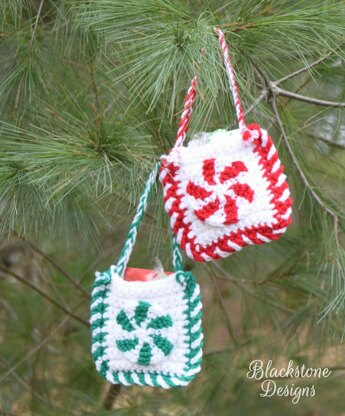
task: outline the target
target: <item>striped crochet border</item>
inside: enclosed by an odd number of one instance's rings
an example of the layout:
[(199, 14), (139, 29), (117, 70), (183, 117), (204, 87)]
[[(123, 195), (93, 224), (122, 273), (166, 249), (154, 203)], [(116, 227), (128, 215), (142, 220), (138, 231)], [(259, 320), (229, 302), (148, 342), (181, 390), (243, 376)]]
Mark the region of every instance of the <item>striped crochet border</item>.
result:
[[(164, 192), (164, 201), (166, 209), (170, 217), (170, 224), (178, 242), (187, 255), (196, 261), (203, 262), (222, 258), (249, 245), (266, 243), (278, 239), (286, 230), (292, 219), (291, 212), (292, 200), (290, 196), (288, 185), (285, 179), (281, 182), (281, 178), (284, 172), (284, 168), (279, 159), (277, 151), (271, 138), (264, 129), (262, 129), (257, 125), (253, 124), (246, 127), (250, 130), (258, 132), (259, 137), (253, 140), (253, 152), (258, 155), (260, 165), (264, 171), (263, 176), (269, 183), (268, 189), (271, 194), (271, 202), (276, 212), (273, 217), (277, 222), (273, 224), (261, 224), (244, 228), (223, 236), (205, 247), (196, 242), (196, 237), (189, 238), (192, 223), (186, 222), (185, 215), (186, 209), (182, 201), (183, 195), (182, 184), (176, 180), (176, 175), (179, 169), (179, 164), (169, 161), (169, 154), (161, 165), (160, 179)], [(199, 251), (196, 246), (200, 246)]]
[(107, 333), (105, 327), (107, 319), (103, 316), (109, 305), (110, 284), (113, 272), (112, 268), (104, 272), (97, 272), (92, 293), (91, 308), (92, 352), (96, 367), (104, 379), (109, 381), (114, 384), (150, 386), (157, 387), (168, 388), (187, 385), (196, 375), (201, 369), (203, 340), (202, 325), (201, 327), (202, 309), (200, 289), (192, 273), (181, 271), (175, 272), (176, 279), (184, 288), (184, 300), (186, 300), (186, 308), (184, 312), (186, 319), (186, 323), (184, 327), (187, 329), (188, 351), (186, 355), (186, 362), (183, 375), (146, 371), (114, 371), (109, 368), (109, 363), (106, 352), (109, 347), (105, 346)]
[(178, 153), (186, 137), (196, 95), (196, 89), (197, 77), (194, 77), (187, 92), (174, 146), (167, 156), (162, 156), (162, 162), (160, 172), (160, 180), (163, 187), (165, 208), (170, 218), (170, 225), (179, 244), (189, 257), (196, 261), (209, 261), (223, 258), (247, 245), (260, 244), (278, 239), (285, 231), (292, 219), (291, 212), (292, 200), (280, 160), (276, 149), (271, 138), (266, 131), (256, 124), (246, 125), (235, 74), (226, 40), (223, 32), (218, 28), (214, 28), (219, 40), (224, 64), (236, 112), (238, 124), (244, 141), (250, 141), (253, 145), (253, 151), (259, 158), (259, 162), (264, 172), (263, 176), (269, 182), (268, 191), (270, 191), (273, 205), (276, 211), (275, 218), (276, 224), (261, 224), (241, 229), (219, 238), (211, 244), (203, 246), (195, 241), (195, 237), (191, 238), (191, 222), (187, 222), (186, 213), (187, 209), (182, 201), (184, 190), (181, 183), (176, 177), (179, 167), (172, 156), (174, 153), (178, 161)]

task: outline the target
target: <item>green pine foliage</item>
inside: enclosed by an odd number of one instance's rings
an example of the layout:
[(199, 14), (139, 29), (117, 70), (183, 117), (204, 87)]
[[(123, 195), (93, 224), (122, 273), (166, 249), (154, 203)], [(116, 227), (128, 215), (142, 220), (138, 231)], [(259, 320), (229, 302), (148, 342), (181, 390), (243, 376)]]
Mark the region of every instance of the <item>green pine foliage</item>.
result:
[[(111, 407), (120, 415), (341, 415), (344, 409), (343, 384), (345, 281), (344, 217), (345, 213), (345, 97), (344, 80), (345, 1), (341, 0), (165, 0), (1, 0), (0, 5), (0, 229), (0, 415), (106, 415)], [(208, 264), (187, 263), (200, 282), (203, 293), (205, 346), (203, 371), (188, 388), (165, 391), (134, 387), (111, 390), (95, 371), (90, 351), (89, 299), (94, 269), (103, 270), (116, 261), (143, 185), (156, 160), (173, 145), (185, 92), (194, 73), (199, 75), (198, 92), (190, 133), (237, 126), (213, 26), (223, 28), (232, 51), (248, 122), (259, 122), (272, 136), (285, 166), (294, 201), (294, 222), (279, 242), (248, 248), (226, 259)], [(302, 399), (294, 406), (290, 397), (259, 398), (260, 383), (246, 378), (249, 363), (255, 359), (272, 360), (283, 365), (291, 359), (306, 366), (334, 368), (330, 378), (323, 380), (294, 380), (295, 387), (315, 384), (316, 397)], [(151, 268), (156, 256), (170, 270), (170, 245), (167, 219), (164, 214), (161, 191), (156, 187), (130, 264), (134, 267)]]

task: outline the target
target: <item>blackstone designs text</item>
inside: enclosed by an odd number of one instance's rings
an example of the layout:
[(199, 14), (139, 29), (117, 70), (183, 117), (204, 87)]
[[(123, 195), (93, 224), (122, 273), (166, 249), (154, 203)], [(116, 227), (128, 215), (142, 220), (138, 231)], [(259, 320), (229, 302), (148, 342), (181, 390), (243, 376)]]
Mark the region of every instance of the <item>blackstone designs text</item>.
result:
[(290, 397), (293, 404), (299, 403), (301, 397), (314, 397), (316, 392), (314, 383), (304, 387), (296, 386), (291, 382), (281, 385), (274, 379), (303, 379), (301, 380), (328, 378), (331, 374), (331, 370), (328, 368), (318, 368), (306, 367), (304, 364), (295, 366), (292, 360), (289, 361), (287, 366), (277, 368), (273, 366), (272, 360), (270, 360), (266, 363), (260, 360), (254, 360), (249, 365), (249, 370), (247, 373), (247, 377), (254, 380), (261, 381), (261, 390), (260, 397), (271, 397), (275, 396), (282, 397)]

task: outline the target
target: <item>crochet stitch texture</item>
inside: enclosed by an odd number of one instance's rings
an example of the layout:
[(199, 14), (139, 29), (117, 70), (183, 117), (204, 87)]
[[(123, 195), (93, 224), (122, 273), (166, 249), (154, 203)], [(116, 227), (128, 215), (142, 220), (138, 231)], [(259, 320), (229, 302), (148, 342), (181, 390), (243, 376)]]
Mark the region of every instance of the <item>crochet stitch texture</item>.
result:
[(174, 324), (170, 315), (165, 313), (162, 309), (160, 316), (151, 311), (153, 310), (151, 303), (141, 300), (139, 300), (137, 305), (134, 310), (132, 318), (129, 317), (124, 309), (121, 309), (116, 318), (116, 322), (121, 326), (122, 330), (128, 333), (124, 338), (120, 337), (116, 342), (117, 348), (122, 352), (128, 352), (128, 356), (131, 361), (141, 365), (149, 365), (157, 355), (154, 348), (157, 348), (166, 356), (170, 354), (174, 346), (165, 335), (165, 332), (160, 330), (172, 328)]
[(164, 191), (165, 208), (170, 217), (170, 223), (178, 242), (187, 255), (197, 261), (206, 261), (222, 258), (248, 245), (265, 243), (279, 238), (291, 221), (291, 207), (292, 203), (283, 167), (280, 162), (275, 146), (265, 130), (256, 125), (249, 125), (248, 130), (254, 133), (250, 140), (244, 140), (241, 130), (228, 131), (222, 130), (209, 134), (209, 142), (198, 146), (192, 141), (190, 146), (174, 148), (163, 160), (160, 176)]
[(202, 310), (200, 288), (191, 272), (184, 272), (181, 252), (173, 237), (172, 258), (174, 273), (162, 278), (149, 281), (127, 281), (123, 278), (136, 238), (140, 223), (144, 215), (149, 195), (157, 176), (159, 165), (157, 164), (150, 176), (142, 195), (117, 265), (104, 272), (97, 272), (91, 299), (92, 353), (97, 369), (105, 379), (115, 384), (129, 385), (134, 384), (167, 388), (187, 385), (201, 369), (203, 338), (201, 323)]
[(116, 266), (105, 272), (97, 273), (92, 295), (91, 308), (92, 352), (97, 369), (105, 379), (112, 383), (128, 385), (135, 384), (167, 388), (187, 385), (201, 369), (203, 337), (201, 322), (202, 310), (199, 286), (191, 273), (180, 271), (170, 275), (166, 278), (148, 282), (127, 282), (117, 275)]
[(170, 217), (170, 223), (177, 241), (189, 257), (197, 261), (208, 261), (222, 258), (249, 245), (266, 243), (278, 239), (291, 222), (292, 202), (284, 171), (272, 140), (266, 131), (256, 124), (246, 125), (234, 72), (223, 32), (215, 28), (221, 47), (224, 65), (227, 74), (236, 112), (239, 129), (230, 131), (222, 130), (202, 134), (202, 139), (191, 141), (188, 147), (182, 146), (186, 136), (196, 94), (197, 77), (194, 77), (187, 92), (175, 143), (168, 155), (162, 156), (160, 179), (163, 186), (165, 208)]

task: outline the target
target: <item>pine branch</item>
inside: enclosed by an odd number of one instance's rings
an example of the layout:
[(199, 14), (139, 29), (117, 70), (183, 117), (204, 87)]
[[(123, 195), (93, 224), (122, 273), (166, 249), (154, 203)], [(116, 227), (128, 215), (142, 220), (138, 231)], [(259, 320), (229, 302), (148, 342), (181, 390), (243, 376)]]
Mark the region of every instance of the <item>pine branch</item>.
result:
[(340, 48), (340, 46), (338, 46), (338, 47), (328, 53), (322, 57), (299, 69), (287, 75), (276, 81), (275, 82), (276, 85), (280, 84), (288, 80), (309, 70), (323, 62), (330, 57), (336, 52), (336, 50)]
[[(277, 86), (281, 83), (293, 77), (309, 70), (322, 62), (336, 52), (333, 50), (327, 54), (323, 57), (296, 71), (291, 73), (280, 79), (276, 81), (269, 80), (252, 58), (249, 55), (249, 58), (254, 66), (254, 69), (261, 81), (264, 86), (257, 99), (248, 112), (252, 111), (252, 109), (256, 107), (256, 105), (269, 95), (269, 93), (273, 93), (277, 96), (285, 96), (289, 98), (305, 102), (311, 104), (322, 106), (338, 108), (345, 108), (345, 102), (337, 102), (326, 100), (319, 99), (303, 95), (296, 92), (292, 92)], [(340, 48), (338, 46), (336, 49)]]
[[(323, 210), (333, 219), (335, 234), (336, 243), (337, 247), (340, 247), (339, 241), (338, 228), (339, 218), (336, 212), (327, 205), (323, 201), (310, 184), (294, 153), (290, 144), (277, 108), (276, 100), (276, 96), (280, 95), (282, 90), (276, 86), (275, 82), (271, 81), (267, 77), (255, 63), (253, 60), (251, 60), (257, 73), (264, 84), (271, 107), (277, 124), (288, 152), (297, 171), (302, 181), (314, 199)], [(299, 94), (291, 93), (291, 94), (299, 96)], [(314, 66), (320, 62), (316, 62)], [(290, 94), (289, 98), (293, 98)]]
[(283, 139), (286, 147), (294, 165), (303, 183), (319, 206), (332, 217), (336, 225), (338, 222), (338, 217), (336, 213), (324, 203), (317, 193), (315, 192), (313, 188), (310, 184), (299, 163), (292, 149), (290, 144), (277, 108), (276, 100), (273, 94), (270, 100), (271, 107)]
[(89, 298), (90, 296), (89, 292), (67, 271), (54, 259), (50, 256), (42, 251), (39, 247), (30, 240), (27, 239), (22, 236), (18, 236), (19, 235), (15, 232), (14, 232), (20, 239), (27, 244), (35, 251), (40, 255), (48, 262), (65, 277), (69, 280), (71, 284), (79, 290), (85, 297)]
[(0, 269), (2, 272), (11, 276), (25, 285), (37, 293), (49, 302), (61, 310), (68, 315), (73, 318), (87, 327), (90, 326), (89, 322), (84, 319), (75, 313), (58, 302), (49, 295), (40, 289), (40, 288), (29, 281), (6, 267), (0, 265)]
[(312, 134), (308, 132), (306, 132), (307, 135), (312, 138), (316, 140), (318, 140), (328, 145), (328, 146), (337, 148), (341, 149), (345, 149), (345, 144), (337, 142), (332, 140), (326, 139), (326, 138), (319, 135)]
[(214, 350), (208, 351), (203, 354), (204, 357), (207, 357), (222, 354), (232, 352), (245, 347), (253, 343), (253, 339), (249, 339), (249, 340), (235, 344), (232, 345), (220, 350)]
[[(1, 229), (5, 233), (9, 227), (20, 230), (33, 250), (63, 284), (64, 295), (61, 300), (43, 280), (27, 290), (43, 289), (54, 301), (78, 315), (75, 296), (87, 301), (89, 297), (80, 279), (85, 270), (85, 263), (104, 265), (111, 256), (109, 248), (122, 241), (121, 214), (129, 215), (128, 204), (136, 201), (153, 159), (168, 149), (174, 137), (179, 110), (190, 76), (199, 71), (198, 99), (191, 126), (191, 134), (229, 125), (229, 90), (224, 88), (224, 73), (218, 43), (213, 31), (215, 22), (225, 29), (238, 74), (240, 88), (248, 105), (246, 112), (277, 127), (288, 161), (292, 160), (271, 104), (273, 98), (289, 145), (309, 186), (304, 183), (293, 161), (289, 180), (300, 180), (296, 192), (301, 203), (297, 213), (299, 226), (291, 227), (280, 243), (254, 248), (221, 262), (199, 269), (200, 277), (212, 276), (206, 288), (215, 291), (212, 300), (220, 305), (209, 308), (210, 318), (203, 327), (206, 340), (215, 314), (221, 314), (217, 324), (236, 334), (238, 341), (218, 352), (210, 339), (205, 355), (207, 369), (186, 389), (167, 397), (161, 412), (170, 413), (183, 402), (189, 414), (199, 406), (204, 412), (244, 414), (262, 404), (255, 383), (242, 383), (245, 363), (263, 356), (308, 360), (314, 355), (316, 338), (333, 368), (337, 369), (337, 359), (326, 349), (330, 345), (336, 347), (337, 337), (344, 330), (340, 317), (323, 321), (323, 325), (314, 326), (314, 317), (320, 303), (324, 303), (333, 291), (343, 291), (333, 311), (340, 313), (345, 303), (341, 252), (344, 227), (319, 205), (310, 190), (340, 219), (344, 214), (342, 207), (333, 208), (327, 192), (340, 200), (343, 190), (337, 167), (320, 154), (311, 139), (302, 144), (303, 158), (296, 133), (306, 130), (306, 124), (295, 129), (296, 138), (289, 135), (295, 122), (314, 110), (313, 94), (325, 101), (328, 97), (305, 91), (305, 85), (318, 71), (317, 65), (333, 56), (343, 60), (344, 52), (336, 47), (344, 42), (344, 22), (345, 6), (342, 1), (288, 1), (233, 0), (229, 2), (173, 0), (93, 0), (49, 2), (42, 0), (2, 0), (0, 14), (3, 19), (0, 53), (4, 63), (0, 71), (0, 107), (4, 122), (0, 143), (0, 185)], [(51, 403), (50, 412), (69, 413), (55, 405), (63, 402), (76, 414), (98, 414), (114, 408), (114, 401), (120, 397), (122, 413), (155, 412), (157, 408), (152, 389), (134, 388), (135, 400), (122, 400), (120, 385), (103, 385), (105, 395), (100, 398), (100, 382), (94, 383), (96, 371), (85, 359), (89, 346), (86, 332), (74, 337), (62, 337), (67, 349), (75, 344), (73, 362), (66, 355), (59, 357), (60, 375), (46, 370), (56, 365), (55, 354), (46, 354), (60, 334), (35, 354), (26, 350), (16, 357), (15, 352), (37, 329), (31, 315), (26, 318), (26, 304), (20, 304), (23, 292), (13, 298), (11, 286), (4, 282), (4, 296), (19, 315), (18, 319), (5, 309), (3, 352), (12, 367), (28, 356), (17, 370), (24, 382), (30, 380), (33, 356), (37, 362), (37, 374), (44, 376), (32, 385), (32, 393), (42, 394)], [(4, 413), (15, 408), (44, 413), (45, 405), (35, 400), (30, 408), (30, 396), (14, 370), (2, 385), (10, 400), (2, 405)], [(74, 256), (75, 272), (70, 272), (53, 252), (45, 253), (43, 240), (48, 233), (56, 239), (59, 248), (63, 237)], [(232, 316), (220, 290), (225, 279), (236, 294), (230, 298), (241, 304), (240, 322)], [(323, 80), (342, 89), (342, 68), (328, 67)], [(328, 101), (325, 107), (332, 118), (338, 113), (338, 126), (329, 121), (330, 130), (343, 129), (342, 113), (334, 110), (334, 102)], [(156, 214), (147, 224), (155, 233), (159, 248), (162, 226)], [(273, 399), (267, 406), (277, 414), (284, 412), (288, 403)], [(43, 298), (35, 305), (28, 305), (35, 315), (45, 306), (55, 311)], [(320, 390), (314, 409), (320, 410), (329, 397)], [(77, 254), (76, 244), (88, 243), (90, 250), (81, 257)], [(341, 399), (326, 408), (332, 413), (341, 412)], [(201, 71), (196, 67), (203, 46), (207, 51)], [(335, 151), (331, 154), (341, 168), (343, 154)], [(284, 114), (282, 109), (295, 100), (300, 100), (297, 111), (294, 105)], [(269, 82), (260, 77), (249, 57), (254, 60)], [(317, 186), (317, 179), (328, 185), (326, 195)], [(139, 250), (135, 262), (140, 263), (148, 258)], [(102, 254), (88, 261), (96, 245)], [(62, 318), (71, 316), (54, 304)], [(327, 342), (323, 331), (335, 331)], [(230, 371), (223, 366), (224, 359), (232, 362)], [(307, 413), (307, 404), (301, 400), (301, 412)], [(334, 386), (341, 392), (341, 383), (333, 379)], [(241, 334), (230, 325), (241, 325)], [(312, 163), (320, 156), (320, 166)], [(66, 387), (56, 390), (56, 382)], [(319, 111), (313, 119), (322, 120)], [(162, 256), (168, 258), (163, 245)]]
[(246, 116), (252, 112), (264, 99), (266, 99), (268, 93), (267, 89), (263, 89), (260, 93), (258, 97), (255, 99), (254, 103), (250, 106), (244, 111), (244, 115)]
[(35, 37), (38, 24), (41, 14), (44, 2), (44, 0), (41, 0), (39, 6), (35, 21), (34, 26), (32, 30), (32, 33), (30, 41), (30, 48), (32, 47)]
[(227, 309), (221, 291), (217, 282), (214, 275), (213, 274), (211, 269), (209, 266), (209, 271), (211, 272), (209, 276), (213, 285), (217, 297), (217, 301), (222, 312), (224, 321), (228, 332), (235, 345), (237, 345), (239, 342), (237, 338), (227, 311)]
[[(308, 190), (311, 195), (321, 208), (332, 218), (334, 227), (334, 237), (337, 250), (340, 251), (339, 228), (339, 218), (336, 212), (323, 202), (323, 201), (319, 196), (314, 190), (310, 184), (299, 163), (292, 149), (290, 144), (281, 119), (277, 108), (276, 101), (274, 94), (272, 94), (270, 101), (271, 106), (278, 126), (281, 132), (282, 137), (288, 152), (297, 171), (301, 179), (305, 186)], [(320, 320), (328, 313), (325, 311), (330, 311), (332, 307), (332, 302), (326, 309), (320, 319)], [(340, 293), (336, 296), (342, 296), (342, 293)]]
[(8, 377), (14, 372), (15, 372), (17, 368), (34, 355), (46, 345), (59, 331), (67, 322), (70, 318), (71, 317), (65, 317), (54, 329), (50, 331), (48, 335), (44, 338), (22, 358), (14, 365), (6, 371), (0, 379), (0, 384), (4, 382), (4, 380)]
[[(233, 283), (240, 288), (240, 289), (254, 297), (258, 298), (262, 301), (263, 300), (262, 296), (258, 295), (257, 291), (255, 289), (254, 291), (245, 286), (246, 285), (242, 283), (248, 283), (248, 281), (243, 282), (242, 279), (227, 279), (227, 277), (228, 273), (217, 263), (216, 262), (213, 266), (219, 270), (223, 275), (226, 279)], [(285, 306), (272, 300), (267, 298), (265, 302), (270, 304), (275, 307), (285, 312), (291, 313), (295, 312), (292, 309)], [(219, 278), (219, 275), (215, 275), (216, 278)]]
[[(21, 377), (18, 374), (13, 367), (11, 369), (11, 367), (5, 358), (0, 356), (0, 361), (6, 366), (7, 370), (10, 370), (10, 374), (8, 374), (8, 376), (12, 374), (20, 385), (24, 388), (28, 390), (30, 390), (30, 385)], [(42, 396), (38, 393), (34, 391), (33, 393), (36, 398), (42, 402), (45, 406), (49, 406), (50, 404), (45, 400), (43, 396)]]
[(336, 102), (314, 98), (288, 91), (277, 86), (275, 82), (271, 82), (270, 85), (270, 90), (276, 95), (280, 95), (284, 96), (311, 104), (336, 108), (345, 108), (345, 102)]

